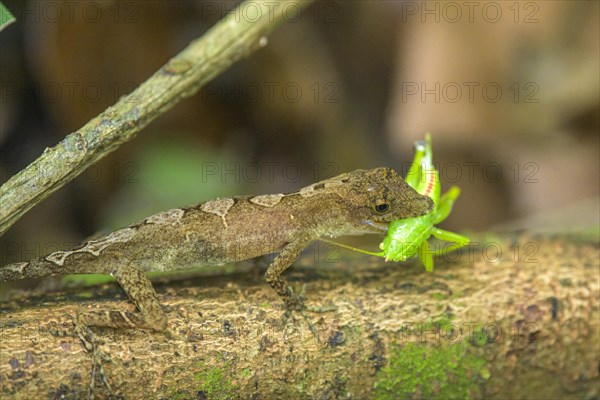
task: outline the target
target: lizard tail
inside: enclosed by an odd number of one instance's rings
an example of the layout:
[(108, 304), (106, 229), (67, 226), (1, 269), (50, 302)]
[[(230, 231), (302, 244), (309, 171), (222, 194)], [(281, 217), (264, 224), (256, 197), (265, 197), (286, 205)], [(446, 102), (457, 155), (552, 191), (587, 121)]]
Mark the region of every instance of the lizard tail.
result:
[(40, 259), (25, 262), (15, 263), (0, 267), (0, 282), (11, 281), (32, 278), (44, 278), (52, 275), (56, 275), (60, 273), (60, 269), (56, 264)]

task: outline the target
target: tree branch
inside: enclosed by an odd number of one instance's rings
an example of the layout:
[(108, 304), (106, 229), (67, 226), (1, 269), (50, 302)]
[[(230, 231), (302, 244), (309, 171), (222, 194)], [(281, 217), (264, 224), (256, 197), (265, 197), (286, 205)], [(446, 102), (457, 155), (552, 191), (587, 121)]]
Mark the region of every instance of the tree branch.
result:
[(193, 95), (205, 84), (232, 64), (262, 46), (266, 45), (268, 34), (284, 20), (291, 9), (296, 11), (309, 5), (314, 0), (247, 0), (200, 38), (193, 42), (129, 95), (124, 97), (77, 131), (70, 134), (54, 147), (46, 149), (40, 157), (0, 187), (0, 236), (27, 211), (84, 171), (88, 167), (133, 138), (139, 131), (156, 118), (170, 109), (183, 98)]
[[(574, 238), (514, 234), (448, 256), (456, 261), (438, 260), (433, 273), (426, 273), (421, 266), (384, 263), (379, 259), (323, 248), (303, 257), (286, 276), (297, 289), (306, 282), (308, 306), (336, 305), (338, 310), (326, 313), (307, 313), (321, 334), (319, 342), (311, 335), (303, 319), (296, 314), (287, 326), (280, 321), (283, 311), (279, 298), (264, 282), (259, 268), (232, 275), (156, 284), (158, 295), (169, 317), (168, 335), (144, 331), (96, 329), (113, 361), (105, 364), (106, 374), (116, 395), (126, 398), (283, 398), (288, 399), (311, 398), (489, 398), (493, 399), (598, 398), (598, 361), (600, 308), (597, 242)], [(83, 293), (26, 298), (0, 305), (0, 396), (12, 398), (85, 397), (91, 362), (77, 338), (52, 336), (50, 330), (71, 330), (71, 316), (84, 308), (133, 307), (115, 284)], [(327, 262), (336, 254), (344, 256), (338, 263)], [(97, 397), (109, 397), (103, 387)], [(326, 260), (315, 265), (315, 256)]]

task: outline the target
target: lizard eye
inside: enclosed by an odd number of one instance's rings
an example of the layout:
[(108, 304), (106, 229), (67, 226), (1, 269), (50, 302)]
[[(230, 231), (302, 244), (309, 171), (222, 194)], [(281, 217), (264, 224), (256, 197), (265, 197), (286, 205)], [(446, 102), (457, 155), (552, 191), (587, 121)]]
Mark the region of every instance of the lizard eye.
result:
[(381, 203), (374, 206), (375, 211), (379, 214), (383, 214), (388, 212), (389, 210), (389, 205), (386, 203)]

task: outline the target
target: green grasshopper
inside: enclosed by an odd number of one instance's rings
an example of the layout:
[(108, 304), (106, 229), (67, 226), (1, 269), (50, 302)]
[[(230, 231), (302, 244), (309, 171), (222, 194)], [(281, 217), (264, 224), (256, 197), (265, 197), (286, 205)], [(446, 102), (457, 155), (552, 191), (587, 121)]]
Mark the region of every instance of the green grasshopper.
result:
[[(382, 251), (377, 253), (368, 251), (337, 243), (342, 247), (371, 255), (382, 257), (387, 261), (405, 261), (416, 253), (429, 273), (433, 270), (433, 256), (442, 254), (463, 247), (469, 243), (470, 239), (464, 236), (438, 228), (434, 226), (447, 218), (451, 211), (454, 202), (460, 194), (460, 189), (456, 186), (451, 187), (447, 192), (441, 195), (441, 185), (438, 172), (435, 168), (432, 161), (432, 154), (431, 135), (427, 133), (424, 141), (415, 142), (415, 157), (405, 180), (412, 187), (420, 194), (431, 197), (435, 204), (432, 212), (423, 216), (393, 221), (389, 226), (387, 235), (379, 246)], [(439, 250), (430, 250), (428, 239), (432, 235), (438, 239), (454, 243)]]

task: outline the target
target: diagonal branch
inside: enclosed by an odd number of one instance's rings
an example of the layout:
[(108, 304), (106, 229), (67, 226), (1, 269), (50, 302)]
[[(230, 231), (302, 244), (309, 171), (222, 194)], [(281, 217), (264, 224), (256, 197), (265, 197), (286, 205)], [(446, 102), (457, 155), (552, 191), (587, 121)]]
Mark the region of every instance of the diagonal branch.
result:
[(123, 98), (75, 132), (70, 134), (54, 147), (45, 149), (41, 156), (0, 187), (0, 235), (10, 228), (23, 214), (81, 173), (87, 168), (136, 136), (139, 131), (156, 118), (176, 105), (181, 99), (195, 94), (202, 86), (235, 62), (267, 43), (266, 36), (283, 21), (291, 9), (297, 11), (309, 5), (314, 0), (247, 0), (200, 38), (194, 41), (186, 48), (170, 60), (151, 77), (131, 93)]

